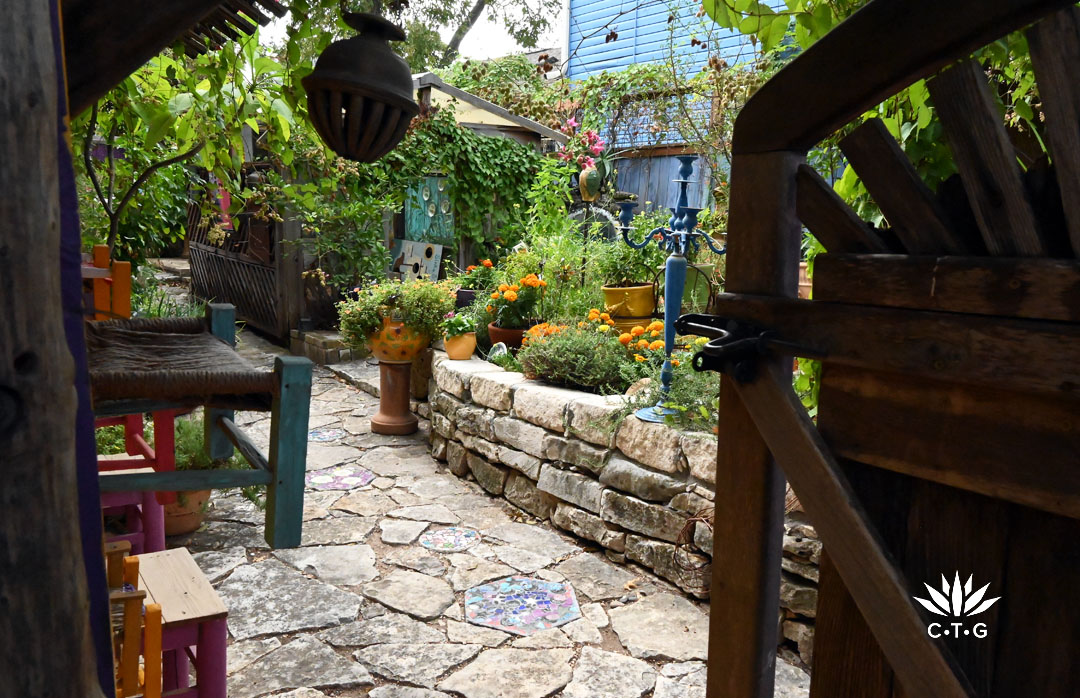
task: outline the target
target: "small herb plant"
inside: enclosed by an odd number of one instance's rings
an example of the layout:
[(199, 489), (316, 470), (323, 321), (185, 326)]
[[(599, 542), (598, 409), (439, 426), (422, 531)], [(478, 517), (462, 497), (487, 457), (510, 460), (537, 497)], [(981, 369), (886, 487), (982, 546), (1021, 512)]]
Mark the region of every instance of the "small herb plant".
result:
[(600, 393), (620, 393), (629, 385), (620, 369), (627, 361), (626, 349), (618, 343), (610, 326), (598, 318), (594, 321), (584, 322), (573, 325), (551, 325), (545, 323), (530, 328), (517, 357), (527, 377), (542, 380), (548, 383)]
[(540, 308), (548, 282), (531, 273), (523, 277), (515, 284), (501, 284), (491, 293), (487, 309), (495, 318), (496, 325), (501, 328), (524, 328), (538, 319), (541, 312)]
[(442, 330), (445, 337), (449, 338), (461, 336), (476, 331), (476, 320), (472, 315), (466, 312), (451, 312), (446, 315), (442, 324)]
[(391, 280), (361, 288), (356, 291), (356, 298), (343, 301), (338, 305), (341, 332), (346, 342), (352, 347), (361, 349), (367, 346), (368, 336), (381, 328), (384, 318), (403, 323), (414, 331), (431, 336), (439, 335), (444, 317), (454, 309), (453, 293), (444, 284), (421, 280), (404, 282)]

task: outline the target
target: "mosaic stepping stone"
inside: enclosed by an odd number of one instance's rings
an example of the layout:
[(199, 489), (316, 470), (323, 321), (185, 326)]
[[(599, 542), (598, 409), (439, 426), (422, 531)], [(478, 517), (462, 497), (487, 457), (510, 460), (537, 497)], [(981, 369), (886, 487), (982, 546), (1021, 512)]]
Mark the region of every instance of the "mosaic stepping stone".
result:
[(480, 541), (480, 533), (472, 529), (460, 527), (449, 527), (424, 533), (420, 539), (420, 544), (429, 549), (441, 552), (458, 552), (466, 550)]
[(325, 469), (308, 472), (306, 476), (306, 486), (318, 490), (349, 490), (370, 484), (375, 478), (374, 473), (360, 466), (353, 464), (348, 464)]
[(308, 441), (322, 443), (336, 441), (341, 439), (349, 434), (344, 429), (338, 428), (317, 428), (309, 431), (308, 436)]
[(525, 636), (560, 626), (582, 617), (574, 589), (568, 584), (518, 576), (514, 576), (468, 589), (465, 593), (465, 616), (469, 623)]

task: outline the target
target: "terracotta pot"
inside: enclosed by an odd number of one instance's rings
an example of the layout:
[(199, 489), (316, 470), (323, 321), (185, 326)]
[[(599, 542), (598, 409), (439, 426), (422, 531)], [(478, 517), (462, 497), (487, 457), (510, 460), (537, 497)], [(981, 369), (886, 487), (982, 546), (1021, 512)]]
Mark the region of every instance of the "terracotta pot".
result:
[(170, 536), (190, 533), (198, 529), (203, 521), (207, 503), (211, 495), (211, 490), (178, 492), (176, 502), (164, 505), (164, 529), (165, 535)]
[(520, 349), (523, 337), (527, 328), (502, 328), (495, 325), (495, 323), (489, 323), (488, 327), (490, 340), (493, 345), (500, 342), (506, 345), (508, 349)]
[(444, 341), (446, 353), (451, 360), (467, 360), (471, 358), (476, 347), (476, 337), (475, 332), (469, 332), (464, 334), (453, 337), (445, 337)]
[(654, 287), (651, 283), (625, 287), (603, 286), (602, 290), (605, 300), (605, 310), (614, 317), (638, 318), (651, 316), (655, 309)]
[(455, 307), (459, 309), (468, 307), (474, 302), (477, 291), (474, 289), (459, 288), (456, 293)]
[(410, 363), (419, 352), (430, 344), (430, 336), (416, 331), (403, 323), (394, 321), (384, 316), (382, 329), (368, 335), (368, 344), (374, 356), (382, 362)]

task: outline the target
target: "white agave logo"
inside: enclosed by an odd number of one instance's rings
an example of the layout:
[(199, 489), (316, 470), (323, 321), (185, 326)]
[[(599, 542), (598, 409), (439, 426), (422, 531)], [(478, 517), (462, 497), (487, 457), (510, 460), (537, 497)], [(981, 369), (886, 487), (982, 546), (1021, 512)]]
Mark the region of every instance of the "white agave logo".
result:
[(995, 597), (983, 600), (989, 587), (989, 583), (985, 585), (973, 593), (973, 575), (969, 577), (965, 584), (961, 585), (959, 574), (957, 571), (952, 586), (943, 575), (941, 576), (942, 590), (938, 592), (928, 584), (924, 584), (932, 600), (914, 597), (922, 606), (931, 612), (941, 616), (952, 616), (957, 618), (976, 615), (988, 609), (1002, 597)]
[[(982, 613), (992, 607), (1001, 597), (984, 598), (990, 585), (989, 583), (973, 591), (973, 575), (970, 575), (965, 583), (961, 583), (958, 570), (951, 585), (942, 574), (941, 579), (941, 592), (924, 583), (931, 599), (912, 597), (926, 609), (939, 616), (963, 619)], [(987, 634), (987, 627), (985, 623), (977, 623), (970, 629), (966, 627), (963, 620), (946, 624), (952, 628), (943, 630), (943, 624), (935, 622), (928, 625), (928, 635), (935, 638), (942, 635), (958, 637), (972, 635), (983, 639)]]

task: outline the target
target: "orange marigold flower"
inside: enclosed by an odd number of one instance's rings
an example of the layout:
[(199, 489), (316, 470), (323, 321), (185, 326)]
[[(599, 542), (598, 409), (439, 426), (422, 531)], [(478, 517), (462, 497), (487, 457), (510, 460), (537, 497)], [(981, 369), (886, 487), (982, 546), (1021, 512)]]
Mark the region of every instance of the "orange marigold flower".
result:
[(516, 284), (509, 286), (509, 290), (515, 292), (515, 293), (519, 291), (520, 291), (520, 286)]
[(615, 325), (615, 321), (612, 319), (608, 319), (605, 323), (609, 326), (613, 326)]
[(492, 313), (493, 313), (495, 309), (493, 306), (489, 305), (486, 307), (487, 312)]
[(466, 267), (466, 272), (471, 272), (477, 269), (477, 265), (470, 265)]
[(500, 293), (498, 292), (493, 292), (490, 297), (493, 299), (497, 299), (500, 297)]
[(639, 354), (635, 354), (634, 357), (635, 361), (639, 362), (643, 362), (646, 361), (645, 357)]
[(672, 359), (672, 365), (677, 367), (678, 365), (679, 367), (680, 363), (678, 359)]
[(631, 330), (631, 335), (634, 337), (639, 337), (645, 333), (645, 328), (641, 326), (634, 326)]
[(664, 341), (658, 340), (649, 344), (648, 348), (651, 350), (658, 350), (664, 348)]
[(507, 290), (502, 297), (508, 301), (513, 302), (518, 299), (518, 294), (511, 290)]
[(632, 340), (632, 335), (629, 333), (621, 333), (618, 338), (619, 342), (625, 346), (629, 344)]
[(653, 330), (650, 334), (650, 336), (655, 337), (659, 336), (660, 334), (660, 332), (656, 330)]
[(646, 340), (639, 340), (635, 346), (639, 349), (647, 349), (650, 343)]
[(503, 292), (508, 291), (510, 287), (507, 284), (503, 283), (498, 286), (498, 290), (499, 292)]
[(578, 328), (584, 328), (586, 325), (587, 324), (583, 321), (582, 321), (578, 323)]
[(664, 328), (664, 322), (657, 320), (649, 324), (646, 330), (653, 331), (662, 331)]
[(599, 315), (600, 319), (604, 321), (605, 322), (610, 321), (611, 317), (608, 313), (604, 312)]
[(546, 281), (541, 279), (540, 281), (539, 279), (539, 284), (541, 287), (545, 287), (547, 286), (547, 282)]
[(481, 260), (481, 265), (485, 267), (489, 268), (493, 267), (493, 264), (490, 259), (483, 259), (485, 260)]

